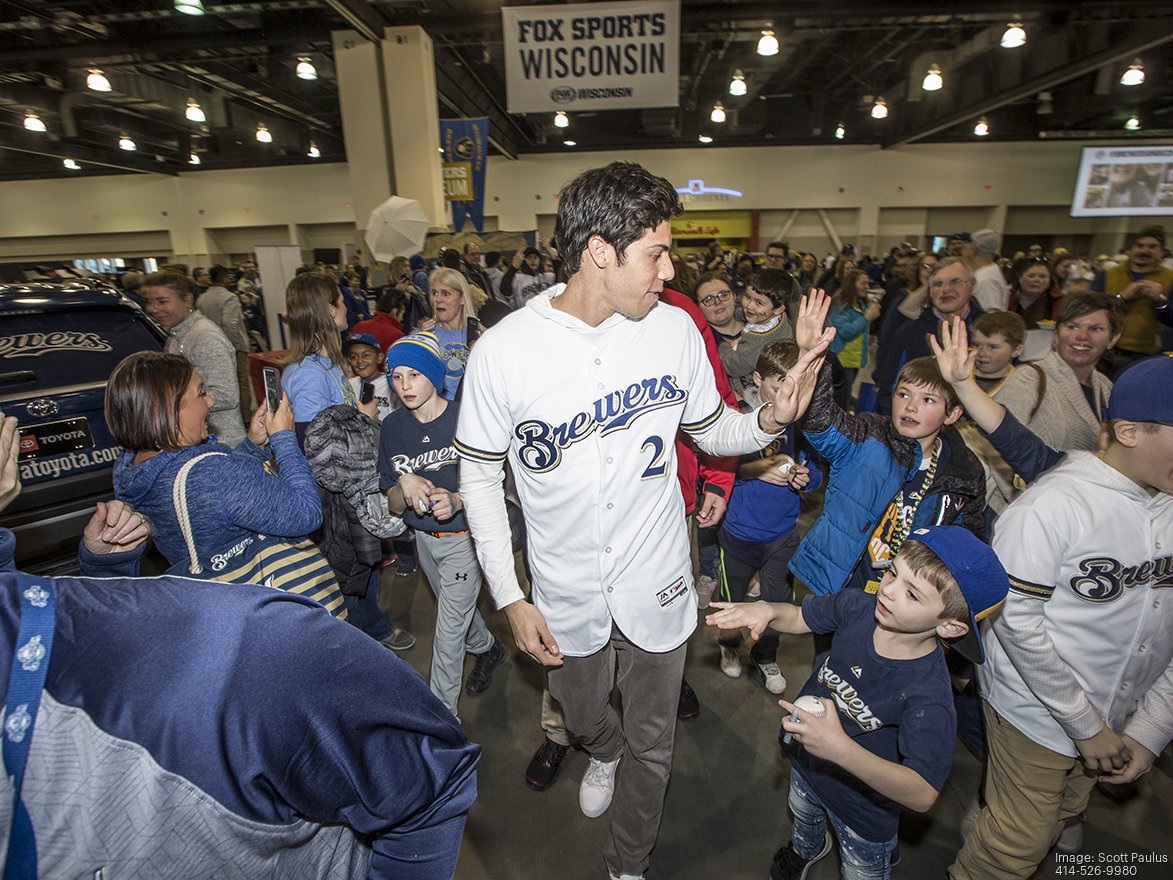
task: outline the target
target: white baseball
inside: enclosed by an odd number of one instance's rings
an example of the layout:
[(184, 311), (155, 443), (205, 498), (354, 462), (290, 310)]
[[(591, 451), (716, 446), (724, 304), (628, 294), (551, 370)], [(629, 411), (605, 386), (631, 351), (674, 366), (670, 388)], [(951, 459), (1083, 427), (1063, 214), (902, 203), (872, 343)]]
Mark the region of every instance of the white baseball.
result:
[[(796, 708), (805, 711), (814, 716), (818, 717), (825, 715), (825, 708), (819, 698), (813, 695), (804, 695), (797, 698), (793, 704)], [(792, 713), (792, 720), (797, 721), (801, 721), (797, 711)]]

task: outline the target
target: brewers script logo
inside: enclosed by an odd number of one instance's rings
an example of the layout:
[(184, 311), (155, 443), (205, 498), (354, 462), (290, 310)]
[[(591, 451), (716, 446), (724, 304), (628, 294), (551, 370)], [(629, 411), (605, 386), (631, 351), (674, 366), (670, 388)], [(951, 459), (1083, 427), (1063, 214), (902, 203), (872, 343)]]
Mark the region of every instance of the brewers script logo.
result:
[(0, 337), (0, 357), (14, 358), (19, 357), (37, 357), (50, 352), (69, 350), (103, 352), (113, 351), (111, 344), (95, 333), (68, 331), (45, 333), (31, 333)]
[(1173, 588), (1173, 556), (1166, 556), (1142, 562), (1132, 566), (1124, 566), (1117, 560), (1107, 556), (1083, 559), (1079, 564), (1081, 576), (1070, 579), (1071, 589), (1082, 598), (1097, 603), (1111, 602), (1121, 597), (1126, 590), (1151, 583), (1154, 588)]
[(562, 450), (590, 436), (597, 430), (603, 436), (627, 428), (640, 416), (651, 411), (682, 404), (688, 393), (678, 386), (673, 376), (665, 375), (633, 383), (624, 389), (612, 391), (595, 401), (591, 409), (577, 413), (571, 419), (557, 426), (535, 419), (518, 423), (514, 433), (521, 442), (519, 457), (522, 464), (529, 470), (539, 473), (551, 470), (561, 463)]

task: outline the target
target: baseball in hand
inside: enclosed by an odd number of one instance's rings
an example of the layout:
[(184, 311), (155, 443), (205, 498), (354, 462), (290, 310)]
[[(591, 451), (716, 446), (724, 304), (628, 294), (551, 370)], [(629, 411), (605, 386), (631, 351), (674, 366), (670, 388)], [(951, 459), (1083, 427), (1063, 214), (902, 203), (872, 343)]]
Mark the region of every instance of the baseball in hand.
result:
[[(819, 698), (813, 695), (803, 695), (792, 701), (797, 711), (791, 712), (791, 720), (800, 724), (801, 719), (797, 710), (800, 709), (814, 716), (819, 717), (825, 715), (825, 708)], [(787, 732), (784, 737), (784, 742), (789, 743), (793, 734)]]

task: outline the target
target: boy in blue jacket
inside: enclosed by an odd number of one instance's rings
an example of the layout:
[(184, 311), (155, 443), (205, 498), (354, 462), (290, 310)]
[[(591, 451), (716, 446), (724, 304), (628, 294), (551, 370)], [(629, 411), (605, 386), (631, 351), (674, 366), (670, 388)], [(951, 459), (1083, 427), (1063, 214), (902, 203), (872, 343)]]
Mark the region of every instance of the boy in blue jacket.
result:
[[(953, 426), (964, 412), (957, 397), (931, 357), (911, 360), (901, 370), (895, 387), (891, 417), (871, 413), (847, 414), (833, 402), (829, 370), (825, 366), (802, 427), (807, 440), (831, 464), (823, 511), (808, 532), (791, 562), (790, 570), (816, 594), (832, 594), (849, 585), (873, 593), (904, 539), (914, 530), (932, 525), (961, 525), (984, 540), (985, 478), (983, 468)], [(798, 325), (796, 339), (802, 351), (817, 338), (822, 327)]]
[[(756, 572), (760, 575), (762, 600), (770, 602), (790, 602), (792, 595), (788, 565), (798, 545), (797, 521), (800, 510), (799, 493), (813, 491), (822, 485), (822, 469), (807, 465), (807, 451), (800, 453), (798, 427), (791, 425), (764, 449), (741, 457), (728, 506), (717, 535), (721, 551), (720, 598), (729, 602), (744, 602), (750, 581)], [(769, 399), (799, 356), (798, 346), (790, 340), (773, 340), (763, 348), (752, 375), (753, 385)], [(776, 661), (777, 634), (769, 631), (750, 648), (751, 669), (770, 693), (782, 694), (787, 683)], [(744, 672), (738, 651), (743, 637), (738, 630), (720, 637), (720, 667), (728, 677), (737, 678)]]

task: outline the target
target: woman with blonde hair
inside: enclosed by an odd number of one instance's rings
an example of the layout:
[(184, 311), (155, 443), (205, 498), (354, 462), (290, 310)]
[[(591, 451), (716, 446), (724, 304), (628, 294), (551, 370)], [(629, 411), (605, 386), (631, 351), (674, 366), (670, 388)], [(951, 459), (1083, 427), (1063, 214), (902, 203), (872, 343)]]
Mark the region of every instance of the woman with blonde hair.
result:
[(454, 400), (465, 369), (470, 349), (480, 334), (481, 326), (476, 316), (477, 310), (466, 279), (457, 269), (437, 268), (429, 276), (429, 293), (433, 316), (419, 323), (418, 329), (433, 332), (438, 340), (446, 372), (441, 396), (448, 400)]

